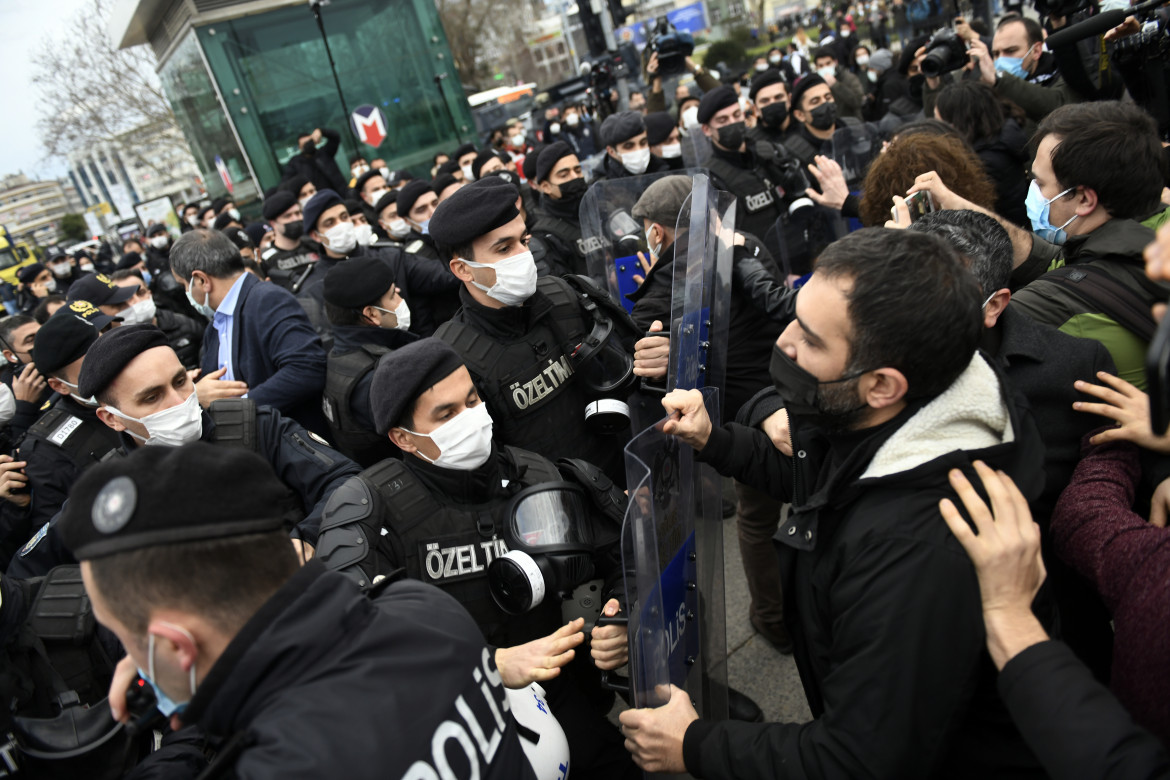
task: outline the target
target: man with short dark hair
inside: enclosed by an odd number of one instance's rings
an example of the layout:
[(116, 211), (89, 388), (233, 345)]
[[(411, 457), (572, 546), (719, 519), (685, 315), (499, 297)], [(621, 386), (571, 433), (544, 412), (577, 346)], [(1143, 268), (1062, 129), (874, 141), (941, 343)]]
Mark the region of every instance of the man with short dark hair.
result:
[(969, 55), (977, 64), (980, 79), (994, 88), (1000, 98), (1019, 107), (1032, 122), (1038, 122), (1060, 106), (1081, 101), (1081, 96), (1076, 93), (1060, 74), (1055, 54), (1044, 50), (1043, 33), (1038, 21), (1018, 15), (1009, 15), (1002, 18), (997, 26), (990, 52), (981, 39), (977, 38), (970, 42)]
[[(1036, 152), (1031, 167), (1033, 177), (1026, 204), (1033, 232), (1024, 231), (1004, 218), (995, 216), (1011, 236), (1014, 251), (1013, 308), (1070, 335), (1098, 340), (1109, 350), (1121, 378), (1140, 388), (1145, 388), (1145, 355), (1155, 327), (1149, 308), (1170, 296), (1170, 286), (1150, 280), (1144, 272), (1143, 250), (1154, 238), (1154, 231), (1142, 223), (1165, 209), (1160, 203), (1164, 154), (1152, 117), (1134, 105), (1110, 100), (1066, 105), (1049, 114), (1038, 127)], [(953, 194), (934, 172), (919, 175), (911, 191), (929, 190), (941, 209), (968, 209), (991, 213)]]
[(580, 203), (588, 188), (579, 159), (567, 142), (559, 141), (544, 148), (539, 154), (533, 183), (540, 191), (540, 200), (532, 227), (532, 234), (544, 248), (542, 260), (550, 273), (559, 276), (569, 273), (588, 274), (586, 239), (582, 237), (579, 213)]
[(204, 334), (203, 374), (197, 385), (200, 403), (206, 408), (217, 398), (248, 397), (262, 405), (272, 406), (314, 432), (327, 433), (327, 426), (320, 410), (319, 397), (324, 385), (326, 354), (302, 306), (290, 292), (247, 273), (237, 247), (223, 235), (213, 231), (195, 230), (181, 237), (171, 252), (172, 271), (194, 306), (210, 320)]
[(213, 757), (207, 774), (271, 778), (305, 774), (354, 778), (437, 776), (439, 770), (502, 780), (534, 778), (503, 686), (524, 687), (534, 676), (503, 681), (473, 621), (455, 601), (430, 587), (409, 581), (388, 583), (376, 596), (363, 595), (353, 583), (312, 561), (302, 566), (283, 529), (294, 511), (284, 500), (286, 490), (263, 459), (250, 452), (198, 443), (161, 452), (141, 451), (102, 465), (78, 484), (62, 523), (65, 541), (81, 560), (81, 574), (97, 620), (116, 635), (126, 650), (111, 683), (110, 702), (115, 718), (129, 722), (126, 691), (132, 682), (153, 689), (157, 707), (174, 728), (195, 724)]
[(684, 692), (675, 688), (666, 706), (620, 714), (634, 758), (647, 772), (689, 772), (704, 778), (775, 778), (778, 766), (820, 778), (991, 777), (1044, 777), (1041, 769), (1014, 728), (995, 690), (995, 669), (986, 650), (979, 587), (962, 549), (938, 519), (938, 501), (953, 494), (947, 474), (981, 460), (1012, 475), (1026, 495), (1035, 495), (1041, 484), (1041, 446), (1033, 425), (1008, 401), (999, 375), (976, 350), (982, 328), (979, 286), (944, 242), (932, 236), (868, 228), (829, 245), (796, 300), (796, 315), (775, 345), (770, 375), (789, 413), (791, 455), (780, 452), (765, 433), (732, 423), (713, 428), (698, 391), (676, 391), (665, 398), (666, 433), (677, 435), (716, 468), (793, 504), (776, 537), (795, 659), (815, 721), (807, 724), (718, 723), (699, 720)]
[(833, 46), (825, 46), (816, 50), (813, 55), (815, 72), (831, 90), (839, 115), (843, 117), (861, 118), (861, 109), (865, 93), (857, 76), (839, 64), (837, 54)]
[(10, 442), (16, 443), (37, 419), (41, 406), (53, 395), (44, 378), (36, 368), (32, 354), (36, 334), (41, 326), (31, 315), (16, 314), (0, 319), (0, 347), (5, 364), (0, 369), (0, 381), (5, 386), (0, 392), (8, 395), (8, 403), (0, 406), (6, 407), (7, 418), (3, 420)]
[(752, 78), (749, 96), (760, 113), (760, 121), (748, 131), (748, 137), (752, 139), (758, 138), (775, 143), (786, 144), (796, 125), (791, 114), (789, 89), (779, 70), (768, 69)]

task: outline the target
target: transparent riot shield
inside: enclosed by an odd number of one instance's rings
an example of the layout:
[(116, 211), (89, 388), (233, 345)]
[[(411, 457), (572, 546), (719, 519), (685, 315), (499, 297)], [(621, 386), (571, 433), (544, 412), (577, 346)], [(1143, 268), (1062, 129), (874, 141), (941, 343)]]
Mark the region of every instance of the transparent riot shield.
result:
[(689, 168), (701, 168), (705, 167), (712, 154), (712, 145), (710, 140), (702, 131), (700, 127), (688, 128), (687, 133), (680, 138), (684, 163)]
[(761, 239), (786, 278), (802, 277), (808, 274), (816, 258), (829, 244), (848, 233), (851, 228), (838, 211), (814, 203), (805, 196), (792, 202), (785, 214), (780, 217)]
[(695, 170), (681, 170), (596, 182), (590, 186), (579, 207), (579, 216), (583, 240), (587, 254), (588, 275), (612, 294), (629, 312), (634, 304), (626, 296), (639, 287), (633, 276), (644, 277), (646, 272), (639, 264), (638, 253), (648, 254), (642, 222), (632, 217), (633, 207), (649, 185), (664, 176), (675, 175), (693, 176), (702, 172)]
[(848, 186), (853, 190), (859, 187), (867, 172), (870, 164), (880, 153), (883, 139), (877, 127), (869, 123), (842, 127), (834, 133), (831, 143), (831, 156), (841, 167)]
[(724, 388), (732, 263), (736, 209), (736, 200), (734, 196), (716, 189), (706, 174), (696, 174), (692, 180), (692, 192), (677, 220), (674, 248), (671, 324), (671, 354), (668, 369), (667, 389), (699, 389), (705, 387)]
[[(703, 717), (723, 720), (728, 716), (726, 635), (725, 631), (720, 478), (710, 467), (696, 462), (692, 448), (662, 431), (664, 420), (640, 433), (625, 447), (630, 500), (623, 526), (622, 545), (630, 648), (629, 671), (630, 704), (635, 707), (656, 707), (666, 702), (670, 683), (685, 689)], [(720, 395), (714, 387), (702, 391), (709, 414), (718, 419)]]

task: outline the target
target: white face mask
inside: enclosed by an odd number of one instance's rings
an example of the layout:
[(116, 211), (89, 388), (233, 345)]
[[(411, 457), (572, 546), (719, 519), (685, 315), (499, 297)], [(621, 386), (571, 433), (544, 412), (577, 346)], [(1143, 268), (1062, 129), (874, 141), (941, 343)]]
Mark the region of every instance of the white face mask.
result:
[[(69, 395), (76, 401), (83, 405), (91, 408), (95, 408), (98, 406), (98, 402), (94, 396), (91, 396), (87, 398), (83, 398), (72, 391)], [(62, 383), (75, 391), (79, 389), (78, 385), (69, 382), (65, 380), (61, 379)]]
[(413, 435), (430, 438), (440, 452), (439, 456), (432, 460), (416, 450), (416, 455), (438, 467), (461, 471), (472, 471), (486, 463), (491, 454), (493, 422), (483, 402), (465, 410), (441, 425), (429, 434), (419, 434), (404, 428), (400, 429)]
[(508, 306), (519, 306), (535, 293), (537, 281), (537, 271), (532, 253), (526, 250), (492, 264), (479, 263), (459, 258), (471, 268), (492, 268), (496, 275), (496, 283), (490, 288), (475, 281), (471, 283), (494, 299)]
[(67, 262), (60, 262), (62, 263), (51, 264), (49, 267), (53, 274), (59, 277), (65, 277), (69, 275), (71, 270), (71, 265)]
[(360, 177), (369, 171), (370, 169), (368, 165), (358, 165), (352, 169), (351, 173), (355, 179)]
[(82, 272), (91, 273), (95, 271), (95, 266), (91, 263), (83, 263), (80, 265), (80, 269)]
[(43, 283), (45, 291), (49, 294), (55, 293), (57, 289), (57, 284), (55, 279), (49, 279), (48, 281)]
[(782, 61), (782, 57), (779, 55), (773, 55), (769, 57), (769, 63), (773, 65), (779, 65)]
[(299, 205), (303, 208), (311, 198), (313, 196), (308, 196), (298, 200)]
[(346, 254), (353, 250), (357, 243), (357, 234), (355, 227), (351, 221), (342, 221), (322, 233), (327, 248), (339, 254)]
[(550, 132), (553, 134), (559, 134), (561, 131), (561, 127), (560, 123), (555, 122), (550, 124)]
[(856, 58), (856, 63), (859, 67), (863, 67), (867, 66), (870, 58), (866, 55), (858, 55)]
[(768, 65), (765, 63), (759, 63), (755, 65), (755, 70), (758, 72), (763, 72), (768, 69)]
[(470, 164), (461, 167), (465, 182), (470, 182), (474, 181), (474, 177), (472, 167)]
[(381, 188), (370, 193), (367, 199), (367, 203), (371, 206), (375, 206), (383, 196), (389, 192), (389, 189), (385, 188)]
[(650, 160), (651, 155), (649, 147), (635, 151), (622, 153), (621, 158), (623, 165), (630, 174), (639, 175), (647, 170)]
[(392, 220), (385, 226), (391, 237), (398, 239), (406, 237), (410, 231), (410, 227), (403, 218), (398, 217)]
[(198, 440), (202, 434), (202, 414), (196, 393), (193, 389), (190, 396), (183, 402), (173, 407), (139, 418), (131, 417), (111, 406), (103, 407), (108, 411), (120, 418), (142, 424), (147, 429), (148, 437), (144, 437), (127, 430), (129, 435), (149, 446), (181, 446)]
[(151, 324), (156, 314), (156, 306), (152, 298), (148, 298), (131, 305), (118, 314), (123, 318), (123, 325), (140, 324)]
[(525, 135), (520, 133), (513, 135), (510, 139), (511, 145), (514, 147), (520, 147), (524, 145)]
[(148, 240), (151, 246), (157, 249), (161, 249), (166, 248), (169, 238), (165, 235), (157, 235)]
[(664, 144), (661, 148), (661, 157), (667, 159), (678, 158), (682, 156), (681, 149), (681, 143), (676, 143), (674, 144)]
[(187, 218), (187, 222), (189, 226), (193, 227), (197, 227), (199, 223), (196, 215), (192, 215)]
[(827, 79), (835, 75), (835, 66), (824, 66), (824, 67), (817, 69), (816, 73), (824, 79), (828, 80)]
[(376, 239), (373, 233), (372, 226), (366, 224), (354, 226), (354, 232), (356, 236), (357, 245), (362, 246), (367, 246), (373, 243)]
[(578, 125), (580, 118), (577, 114), (573, 113), (566, 116), (565, 121), (570, 127), (574, 127)]
[(392, 314), (396, 317), (396, 324), (394, 329), (403, 330), (409, 330), (411, 322), (411, 312), (404, 298), (397, 307), (393, 311), (376, 306), (374, 308), (383, 313)]
[(698, 110), (698, 106), (692, 106), (683, 111), (683, 123), (685, 127), (694, 128), (699, 126), (698, 117), (697, 119)]
[(659, 258), (662, 250), (662, 244), (660, 243), (657, 245), (652, 244), (651, 233), (653, 226), (645, 232), (646, 241), (648, 250), (653, 258), (655, 259)]
[(228, 210), (228, 213), (233, 221), (239, 222), (241, 218), (241, 215), (238, 209), (233, 208)]

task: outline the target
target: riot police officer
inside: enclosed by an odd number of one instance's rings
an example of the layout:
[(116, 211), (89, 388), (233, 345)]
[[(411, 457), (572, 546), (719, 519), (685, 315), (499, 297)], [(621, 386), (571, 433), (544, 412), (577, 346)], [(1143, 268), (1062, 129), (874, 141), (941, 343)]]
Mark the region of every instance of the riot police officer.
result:
[(540, 192), (540, 202), (536, 209), (532, 235), (546, 245), (545, 262), (553, 274), (559, 276), (567, 273), (588, 274), (586, 262), (588, 253), (587, 240), (582, 235), (579, 214), (579, 206), (587, 188), (579, 158), (567, 143), (559, 141), (546, 147), (540, 152), (535, 169), (535, 183)]
[(460, 353), (496, 422), (496, 436), (501, 443), (530, 449), (548, 458), (578, 457), (600, 466), (616, 481), (625, 482), (621, 451), (630, 434), (628, 412), (624, 402), (634, 383), (631, 353), (636, 332), (625, 311), (586, 277), (538, 277), (514, 187), (491, 175), (461, 189), (437, 208), (430, 224), (432, 235), (449, 263), (450, 271), (462, 282), (460, 311), (435, 333)]
[(399, 452), (388, 439), (376, 433), (370, 403), (370, 386), (374, 367), (382, 356), (417, 339), (410, 331), (411, 311), (394, 282), (393, 273), (387, 264), (374, 257), (352, 259), (335, 267), (326, 275), (324, 286), (326, 313), (333, 327), (334, 346), (329, 355), (323, 406), (329, 424), (333, 445), (365, 468)]
[(398, 215), (397, 208), (398, 191), (390, 190), (381, 196), (371, 210), (371, 223), (378, 238), (372, 246), (380, 248), (384, 247), (401, 249), (405, 246), (404, 241), (410, 232), (410, 227), (403, 218)]
[(648, 138), (643, 116), (639, 111), (625, 111), (612, 114), (601, 124), (600, 137), (606, 148), (606, 156), (594, 172), (594, 181), (622, 178), (670, 170), (669, 165), (663, 160), (654, 156), (650, 151)]
[(147, 689), (172, 726), (197, 725), (213, 758), (204, 775), (273, 778), (300, 775), (362, 778), (452, 776), (535, 779), (504, 689), (533, 679), (526, 671), (517, 679), (504, 679), (467, 611), (439, 590), (410, 580), (389, 582), (372, 597), (313, 560), (302, 566), (282, 529), (290, 519), (282, 485), (262, 458), (250, 452), (197, 443), (152, 454), (142, 451), (100, 466), (78, 484), (62, 525), (66, 542), (81, 557), (81, 574), (98, 620), (115, 634), (127, 650), (111, 682), (110, 707), (117, 719), (129, 722), (126, 688)]
[[(388, 459), (363, 472), (338, 490), (325, 510), (319, 547), (321, 560), (367, 588), (397, 567), (405, 567), (407, 576), (439, 587), (452, 595), (471, 613), (496, 651), (495, 661), (506, 678), (524, 648), (559, 635), (578, 634), (583, 623), (576, 617), (563, 627), (562, 597), (595, 576), (602, 578), (602, 598), (617, 594), (621, 569), (615, 556), (625, 496), (595, 467), (582, 461), (560, 461), (564, 471), (534, 452), (493, 444), (493, 421), (459, 355), (441, 340), (429, 337), (385, 355), (374, 372), (371, 397), (377, 431), (404, 452), (402, 460)], [(572, 777), (607, 778), (640, 776), (621, 748), (622, 737), (605, 718), (614, 696), (600, 689), (595, 669), (583, 655), (573, 660), (571, 654), (555, 661), (568, 666), (554, 679), (543, 680), (553, 710), (569, 741)], [(623, 629), (608, 626), (596, 630), (621, 645)]]
[[(77, 383), (97, 405), (96, 417), (121, 454), (145, 446), (157, 452), (157, 448), (178, 447), (199, 440), (216, 444), (220, 449), (243, 448), (259, 453), (286, 486), (287, 501), (297, 508), (296, 518), (287, 529), (297, 550), (310, 557), (318, 535), (321, 514), (331, 493), (359, 470), (357, 465), (328, 446), (325, 441), (278, 411), (243, 398), (218, 400), (202, 411), (190, 378), (160, 330), (150, 324), (118, 327), (93, 342), (88, 370), (81, 370)], [(73, 562), (72, 549), (62, 545), (57, 516), (15, 557), (10, 573), (25, 577), (42, 575), (56, 565)], [(206, 495), (222, 495), (220, 487), (204, 482)], [(188, 475), (198, 483), (204, 480), (200, 475)]]
[(302, 207), (295, 194), (287, 190), (280, 189), (265, 199), (262, 208), (263, 217), (274, 227), (274, 245), (260, 255), (261, 271), (268, 280), (296, 294), (304, 286), (296, 284), (307, 272), (307, 268), (321, 259), (320, 247), (305, 239)]

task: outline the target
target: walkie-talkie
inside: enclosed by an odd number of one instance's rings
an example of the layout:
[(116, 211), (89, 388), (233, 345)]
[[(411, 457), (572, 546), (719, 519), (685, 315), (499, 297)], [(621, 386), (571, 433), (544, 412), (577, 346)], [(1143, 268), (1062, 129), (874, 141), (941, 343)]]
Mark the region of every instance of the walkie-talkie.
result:
[(166, 724), (167, 718), (157, 709), (157, 698), (152, 688), (141, 676), (137, 676), (128, 687), (126, 694), (127, 709), (131, 716), (131, 720), (126, 727), (128, 732), (132, 734), (139, 734), (154, 730)]

